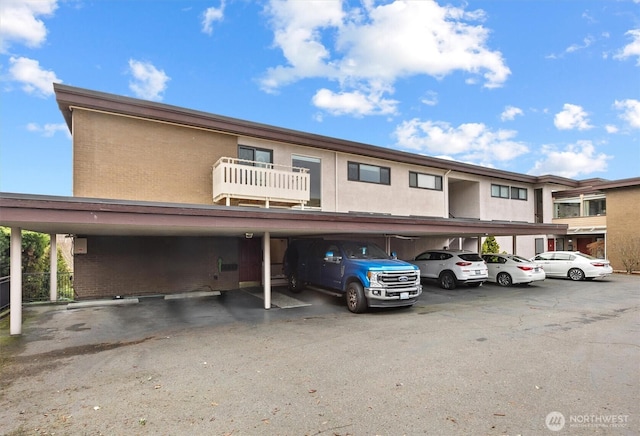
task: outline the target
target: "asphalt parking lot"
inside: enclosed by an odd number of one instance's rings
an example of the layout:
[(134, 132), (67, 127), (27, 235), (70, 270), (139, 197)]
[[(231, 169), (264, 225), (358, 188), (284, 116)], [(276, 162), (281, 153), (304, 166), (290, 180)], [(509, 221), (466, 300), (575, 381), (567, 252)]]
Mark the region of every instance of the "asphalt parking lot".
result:
[(272, 301), (281, 305), (265, 311), (259, 293), (239, 289), (217, 296), (183, 299), (141, 298), (137, 304), (101, 305), (70, 309), (63, 305), (25, 306), (23, 336), (9, 337), (7, 319), (0, 322), (0, 435), (54, 434), (291, 435), (517, 435), (591, 434), (636, 435), (640, 433), (640, 276), (616, 275), (587, 283), (548, 279), (535, 285), (504, 288), (494, 285), (445, 291), (428, 282), (418, 303), (410, 309), (379, 310), (359, 315), (351, 314), (340, 299), (308, 290), (294, 296), (279, 288)]

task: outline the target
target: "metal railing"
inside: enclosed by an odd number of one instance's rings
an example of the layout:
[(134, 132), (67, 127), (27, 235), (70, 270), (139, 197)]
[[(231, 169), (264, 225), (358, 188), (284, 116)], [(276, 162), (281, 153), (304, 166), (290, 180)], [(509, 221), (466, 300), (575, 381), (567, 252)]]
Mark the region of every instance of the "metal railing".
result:
[[(22, 276), (22, 299), (23, 303), (36, 302), (45, 302), (50, 301), (50, 272), (44, 272), (42, 273), (24, 273)], [(75, 297), (73, 286), (73, 273), (57, 273), (57, 301), (73, 301)], [(0, 278), (0, 312), (10, 306), (10, 276)]]
[(223, 200), (229, 205), (231, 200), (250, 200), (262, 202), (268, 208), (270, 202), (304, 206), (309, 200), (310, 196), (310, 176), (307, 168), (282, 166), (269, 163), (262, 163), (227, 157), (221, 157), (213, 167), (213, 201), (216, 203)]

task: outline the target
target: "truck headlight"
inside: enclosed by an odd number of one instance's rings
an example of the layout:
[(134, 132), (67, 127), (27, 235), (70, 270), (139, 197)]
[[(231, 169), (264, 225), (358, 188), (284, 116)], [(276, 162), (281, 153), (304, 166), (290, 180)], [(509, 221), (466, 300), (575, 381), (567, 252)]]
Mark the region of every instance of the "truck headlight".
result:
[(378, 280), (378, 274), (377, 272), (369, 271), (368, 270), (367, 275), (368, 280), (369, 278), (370, 286), (381, 286), (381, 285)]

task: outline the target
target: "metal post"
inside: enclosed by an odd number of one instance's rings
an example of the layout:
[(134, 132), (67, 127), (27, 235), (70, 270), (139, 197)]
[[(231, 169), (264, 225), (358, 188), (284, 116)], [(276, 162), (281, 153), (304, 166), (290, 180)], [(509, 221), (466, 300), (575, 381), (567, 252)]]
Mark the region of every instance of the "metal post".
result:
[(263, 277), (264, 306), (265, 309), (271, 309), (271, 267), (270, 244), (270, 233), (265, 231), (263, 238)]
[(10, 287), (10, 335), (21, 335), (22, 321), (22, 241), (21, 228), (17, 227), (11, 227), (10, 250), (10, 274), (11, 278)]
[(57, 242), (55, 234), (50, 234), (50, 302), (57, 302)]

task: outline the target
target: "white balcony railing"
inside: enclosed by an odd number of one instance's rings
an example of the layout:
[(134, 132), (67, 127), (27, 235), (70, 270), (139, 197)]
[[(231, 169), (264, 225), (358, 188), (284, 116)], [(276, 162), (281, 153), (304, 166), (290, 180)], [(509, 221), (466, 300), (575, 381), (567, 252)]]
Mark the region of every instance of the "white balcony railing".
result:
[(303, 208), (310, 198), (310, 181), (308, 169), (297, 167), (290, 167), (226, 157), (221, 157), (213, 167), (213, 203), (219, 203), (224, 202), (227, 206), (246, 203), (264, 205), (267, 209), (270, 205), (287, 206), (299, 205)]

